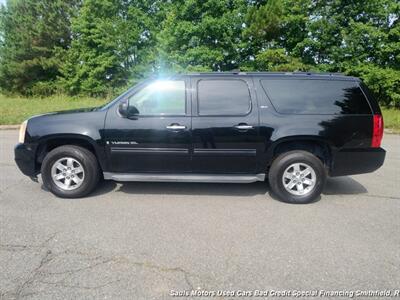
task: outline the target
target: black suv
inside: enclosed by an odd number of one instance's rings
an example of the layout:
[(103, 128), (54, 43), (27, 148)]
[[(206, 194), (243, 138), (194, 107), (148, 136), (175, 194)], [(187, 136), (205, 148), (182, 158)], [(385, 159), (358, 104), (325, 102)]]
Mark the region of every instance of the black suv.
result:
[(309, 203), (320, 195), (327, 177), (371, 172), (379, 168), (384, 162), (385, 152), (380, 146), (383, 133), (383, 121), (378, 104), (359, 79), (335, 74), (285, 73), (240, 73), (196, 73), (143, 81), (103, 107), (47, 114), (31, 118), (23, 123), (20, 130), (19, 144), (15, 147), (15, 160), (23, 173), (34, 178), (41, 172), (44, 185), (55, 195), (68, 198), (85, 196), (94, 189), (100, 178), (119, 181), (161, 181), (247, 183), (268, 179), (272, 192), (281, 200), (294, 203)]

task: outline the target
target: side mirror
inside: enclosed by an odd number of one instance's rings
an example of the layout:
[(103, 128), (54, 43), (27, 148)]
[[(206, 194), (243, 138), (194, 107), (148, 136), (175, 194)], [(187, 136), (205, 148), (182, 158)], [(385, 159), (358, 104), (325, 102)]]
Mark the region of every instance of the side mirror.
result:
[(128, 117), (137, 117), (139, 115), (139, 111), (135, 106), (131, 105), (129, 105), (128, 108)]
[(127, 100), (122, 101), (119, 105), (118, 110), (118, 111), (121, 116), (125, 118), (128, 118), (128, 112), (129, 104)]
[(138, 110), (135, 106), (129, 105), (129, 104), (128, 100), (124, 100), (119, 104), (118, 111), (121, 116), (125, 118), (134, 118), (138, 116), (139, 115), (139, 111)]

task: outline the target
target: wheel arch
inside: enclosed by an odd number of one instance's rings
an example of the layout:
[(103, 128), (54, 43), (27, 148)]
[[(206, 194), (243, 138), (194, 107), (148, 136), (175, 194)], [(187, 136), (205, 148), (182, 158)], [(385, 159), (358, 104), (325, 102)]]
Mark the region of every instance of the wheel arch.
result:
[(332, 144), (318, 136), (291, 136), (287, 137), (284, 137), (277, 140), (269, 147), (267, 155), (269, 159), (268, 168), (269, 168), (275, 158), (281, 154), (290, 151), (297, 150), (301, 150), (309, 152), (313, 154), (321, 160), (326, 167), (330, 170), (332, 165), (332, 152), (334, 151), (334, 147)]
[(96, 141), (89, 137), (84, 135), (78, 134), (65, 134), (59, 135), (53, 135), (42, 137), (38, 143), (38, 147), (36, 152), (36, 156), (35, 163), (36, 161), (36, 166), (39, 170), (44, 158), (49, 152), (58, 147), (68, 145), (73, 145), (82, 147), (92, 152), (95, 156), (102, 171), (104, 168), (104, 152), (99, 146)]

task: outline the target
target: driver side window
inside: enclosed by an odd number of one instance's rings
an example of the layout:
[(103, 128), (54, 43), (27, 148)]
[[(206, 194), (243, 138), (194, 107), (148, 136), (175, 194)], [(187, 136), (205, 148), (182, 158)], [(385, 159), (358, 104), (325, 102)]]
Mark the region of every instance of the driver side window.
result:
[(156, 80), (145, 87), (129, 98), (129, 110), (134, 110), (136, 108), (140, 115), (185, 115), (186, 111), (186, 105), (185, 82), (182, 80)]

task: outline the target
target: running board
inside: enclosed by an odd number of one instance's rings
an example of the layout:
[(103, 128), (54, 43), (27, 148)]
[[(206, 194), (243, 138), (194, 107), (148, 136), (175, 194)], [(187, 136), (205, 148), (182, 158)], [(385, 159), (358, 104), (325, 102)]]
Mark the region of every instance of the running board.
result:
[(119, 173), (103, 172), (104, 179), (108, 180), (112, 180), (124, 182), (134, 181), (147, 182), (189, 182), (212, 183), (250, 183), (258, 181), (265, 181), (265, 174), (243, 175), (220, 175), (198, 174), (175, 174), (153, 173)]

